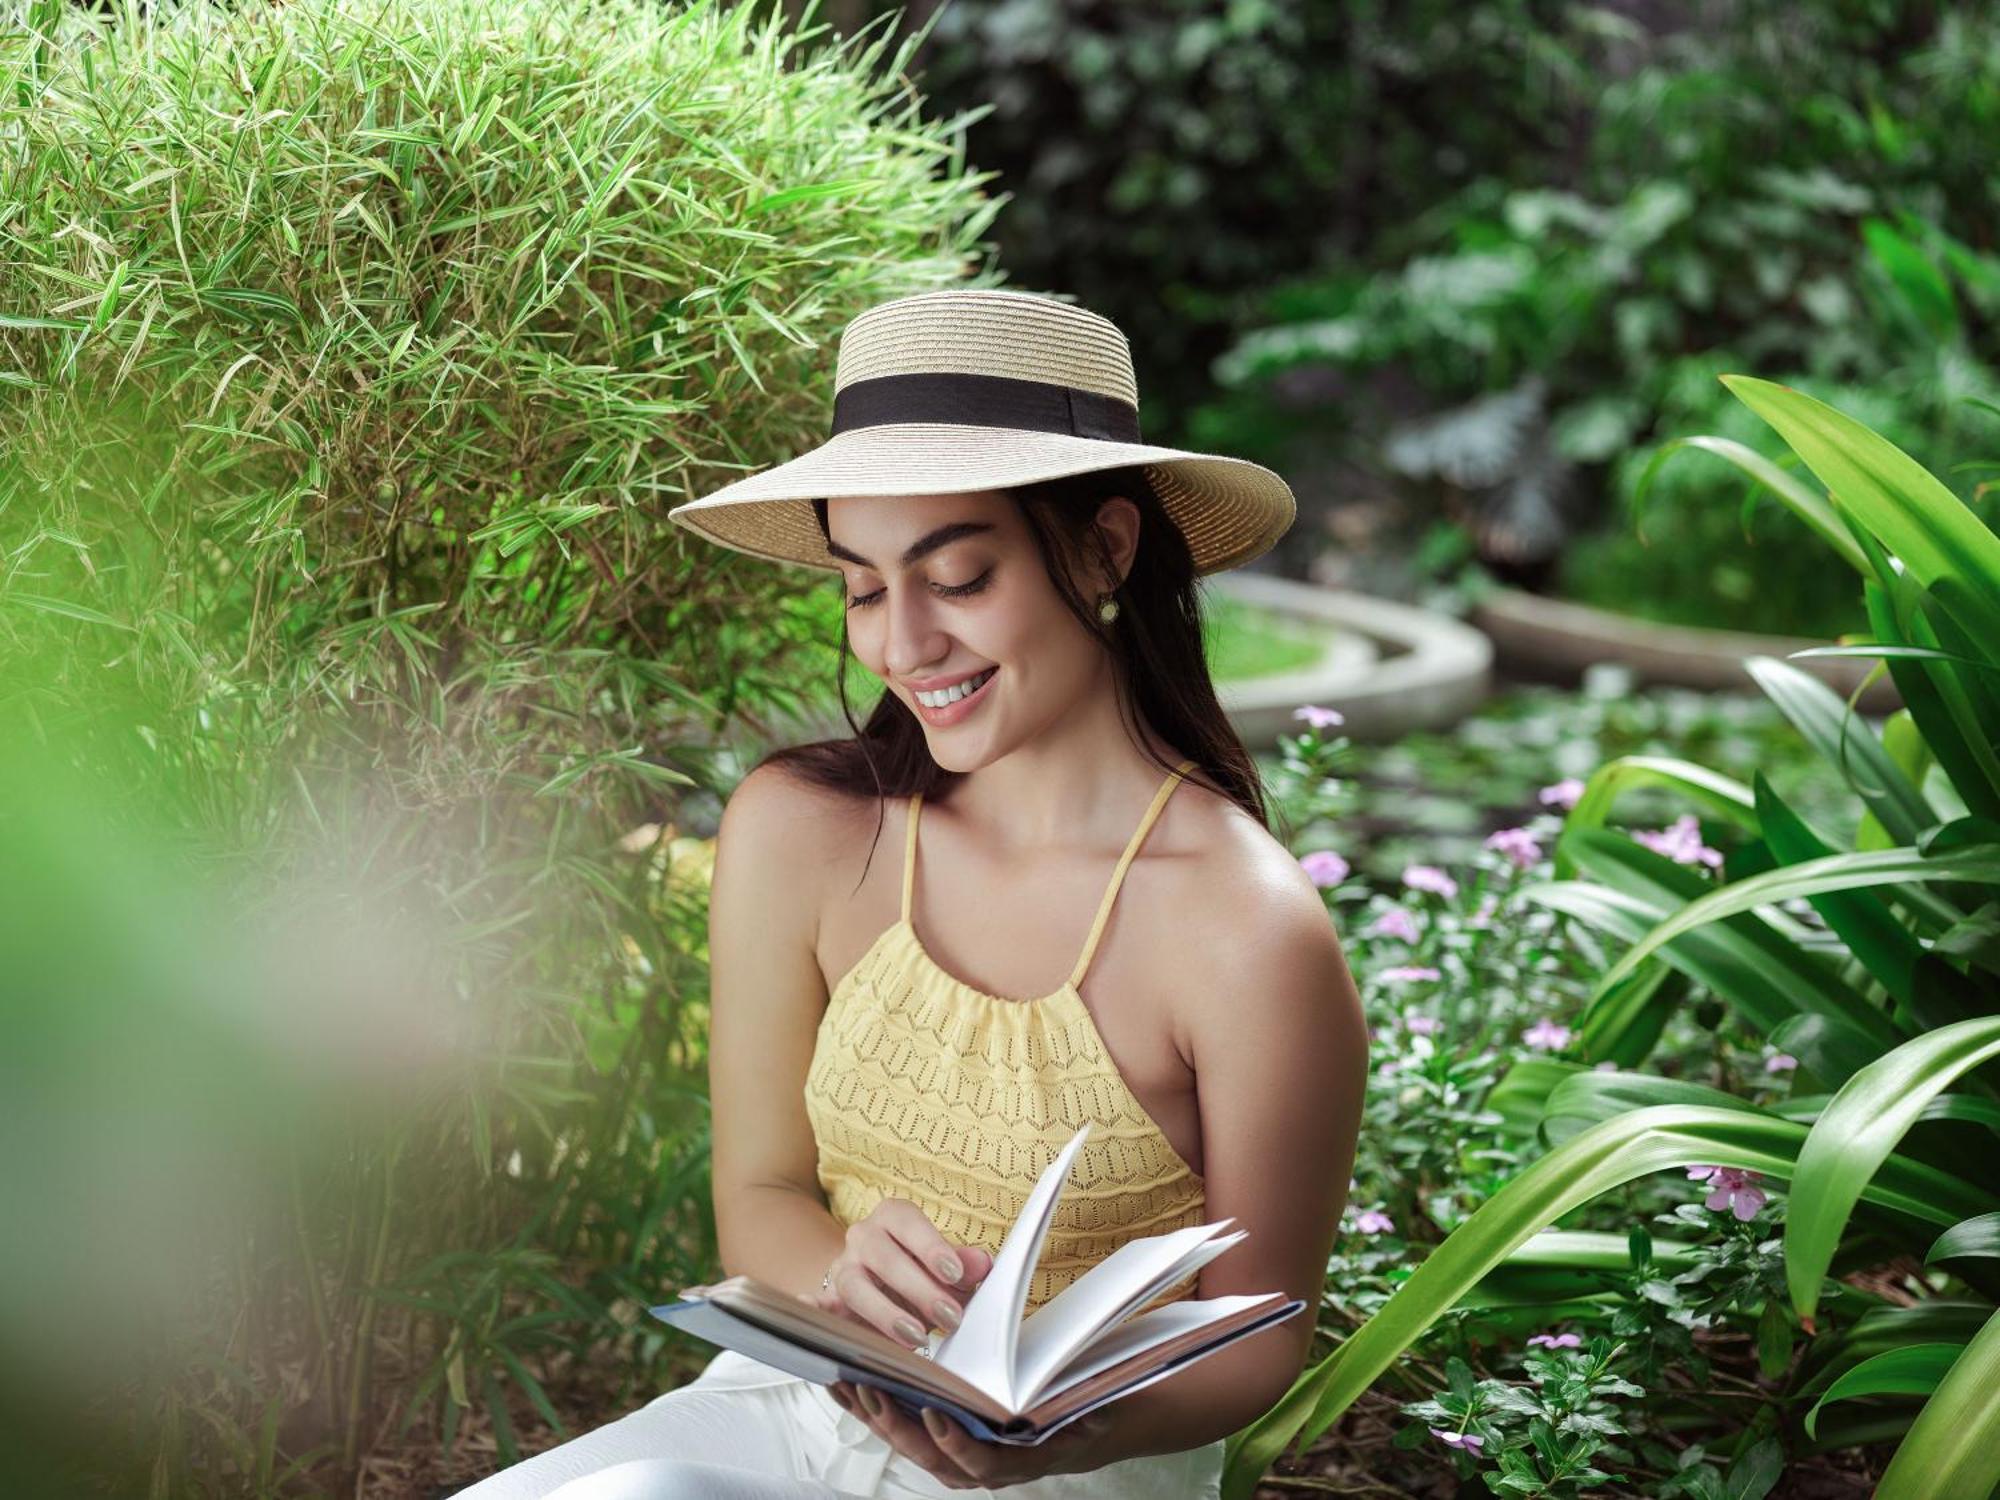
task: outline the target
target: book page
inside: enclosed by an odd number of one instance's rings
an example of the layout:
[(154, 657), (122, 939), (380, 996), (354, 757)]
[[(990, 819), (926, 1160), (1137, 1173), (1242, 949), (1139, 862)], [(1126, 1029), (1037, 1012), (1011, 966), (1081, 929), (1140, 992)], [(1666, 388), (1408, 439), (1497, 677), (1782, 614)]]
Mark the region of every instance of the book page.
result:
[(1247, 1231), (1224, 1233), (1233, 1218), (1129, 1241), (1095, 1265), (1042, 1306), (1022, 1324), (1015, 1366), (1016, 1389), (1023, 1409), (1042, 1399), (1044, 1382), (1150, 1299), (1247, 1237)]
[(1040, 1176), (1015, 1223), (1008, 1232), (990, 1270), (964, 1307), (961, 1324), (937, 1345), (931, 1361), (997, 1400), (1012, 1414), (1023, 1409), (1013, 1387), (1016, 1353), (1030, 1277), (1040, 1256), (1056, 1203), (1075, 1157), (1092, 1127), (1087, 1120)]
[(1205, 1299), (1182, 1299), (1131, 1318), (1093, 1342), (1077, 1358), (1055, 1372), (1036, 1393), (1035, 1406), (1100, 1373), (1145, 1352), (1237, 1315), (1244, 1309), (1283, 1298), (1282, 1293), (1228, 1295)]

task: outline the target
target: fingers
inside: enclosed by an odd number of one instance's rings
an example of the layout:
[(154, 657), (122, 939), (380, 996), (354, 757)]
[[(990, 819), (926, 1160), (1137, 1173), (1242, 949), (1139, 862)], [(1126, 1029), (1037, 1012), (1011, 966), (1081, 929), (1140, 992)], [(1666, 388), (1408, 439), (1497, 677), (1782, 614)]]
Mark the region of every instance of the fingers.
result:
[(971, 1284), (967, 1254), (942, 1235), (918, 1206), (905, 1200), (889, 1199), (880, 1204), (874, 1217), (883, 1229), (921, 1266), (934, 1287), (926, 1290), (925, 1303), (939, 1293), (954, 1289), (967, 1289)]
[(836, 1274), (835, 1285), (849, 1314), (907, 1348), (919, 1348), (925, 1344), (927, 1323), (914, 1317), (906, 1304), (890, 1298), (873, 1279), (873, 1266), (853, 1265)]
[(928, 1271), (919, 1254), (952, 1253), (947, 1243), (931, 1229), (914, 1205), (907, 1205), (931, 1238), (927, 1243), (946, 1247), (941, 1253), (911, 1247), (905, 1215), (878, 1215), (877, 1232), (866, 1242), (863, 1265), (850, 1265), (835, 1275), (835, 1288), (848, 1308), (857, 1316), (909, 1347), (922, 1347), (928, 1328), (953, 1329), (962, 1313), (962, 1301), (941, 1279), (936, 1262)]
[[(922, 1419), (910, 1416), (882, 1391), (870, 1386), (855, 1387), (846, 1382), (835, 1382), (836, 1399), (893, 1447), (951, 1487), (978, 1487), (982, 1482), (954, 1456), (981, 1446), (958, 1425), (934, 1409), (926, 1409)], [(837, 1388), (847, 1387), (844, 1396)], [(933, 1434), (942, 1429), (942, 1438)]]
[(967, 1295), (981, 1283), (991, 1270), (993, 1263), (993, 1254), (983, 1246), (957, 1246), (956, 1252), (965, 1268), (965, 1275), (958, 1288)]

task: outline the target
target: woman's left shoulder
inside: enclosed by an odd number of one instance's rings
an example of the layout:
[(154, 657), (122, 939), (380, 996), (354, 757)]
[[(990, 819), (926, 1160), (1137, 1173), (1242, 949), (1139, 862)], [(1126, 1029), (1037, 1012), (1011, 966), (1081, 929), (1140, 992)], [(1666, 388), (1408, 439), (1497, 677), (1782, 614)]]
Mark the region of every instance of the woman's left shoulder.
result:
[(1331, 941), (1331, 925), (1322, 895), (1294, 854), (1258, 820), (1226, 796), (1201, 787), (1202, 795), (1188, 799), (1176, 842), (1187, 857), (1177, 861), (1174, 909), (1188, 914), (1196, 932), (1241, 941), (1259, 936)]

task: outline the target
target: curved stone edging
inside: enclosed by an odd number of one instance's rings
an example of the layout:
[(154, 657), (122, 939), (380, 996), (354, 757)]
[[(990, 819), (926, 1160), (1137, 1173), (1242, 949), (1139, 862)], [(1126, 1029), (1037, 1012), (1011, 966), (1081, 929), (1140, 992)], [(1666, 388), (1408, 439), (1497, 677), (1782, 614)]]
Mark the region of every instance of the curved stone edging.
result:
[(1346, 720), (1342, 731), (1356, 739), (1387, 739), (1413, 729), (1447, 728), (1473, 710), (1488, 696), (1493, 649), (1485, 634), (1454, 619), (1428, 610), (1351, 591), (1332, 589), (1265, 574), (1238, 570), (1211, 575), (1201, 585), (1253, 607), (1340, 627), (1321, 660), (1302, 670), (1216, 684), (1218, 696), (1245, 743), (1253, 749), (1271, 749), (1280, 734), (1296, 734), (1302, 727), (1292, 714), (1301, 705), (1316, 704), (1340, 710)]
[[(1590, 606), (1500, 587), (1479, 600), (1472, 619), (1492, 639), (1502, 666), (1510, 673), (1539, 680), (1576, 681), (1590, 665), (1609, 661), (1628, 667), (1638, 680), (1709, 691), (1755, 692), (1755, 684), (1741, 665), (1746, 656), (1786, 657), (1792, 652), (1829, 643), (1811, 638), (1670, 625), (1625, 616)], [(1860, 658), (1822, 658), (1791, 662), (1847, 697), (1878, 663)], [(1857, 702), (1861, 711), (1875, 716), (1895, 711), (1902, 701), (1886, 675), (1868, 688)]]

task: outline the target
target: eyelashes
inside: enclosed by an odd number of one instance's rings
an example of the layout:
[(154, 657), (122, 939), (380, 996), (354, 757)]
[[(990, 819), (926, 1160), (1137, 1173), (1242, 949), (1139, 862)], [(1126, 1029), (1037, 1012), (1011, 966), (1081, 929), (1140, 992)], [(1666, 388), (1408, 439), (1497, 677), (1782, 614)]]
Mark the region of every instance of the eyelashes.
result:
[[(941, 595), (954, 598), (967, 597), (983, 591), (990, 583), (994, 570), (990, 568), (976, 578), (964, 585), (950, 586), (935, 586)], [(867, 595), (850, 597), (847, 602), (850, 609), (865, 608), (879, 602), (885, 590), (877, 590)]]

